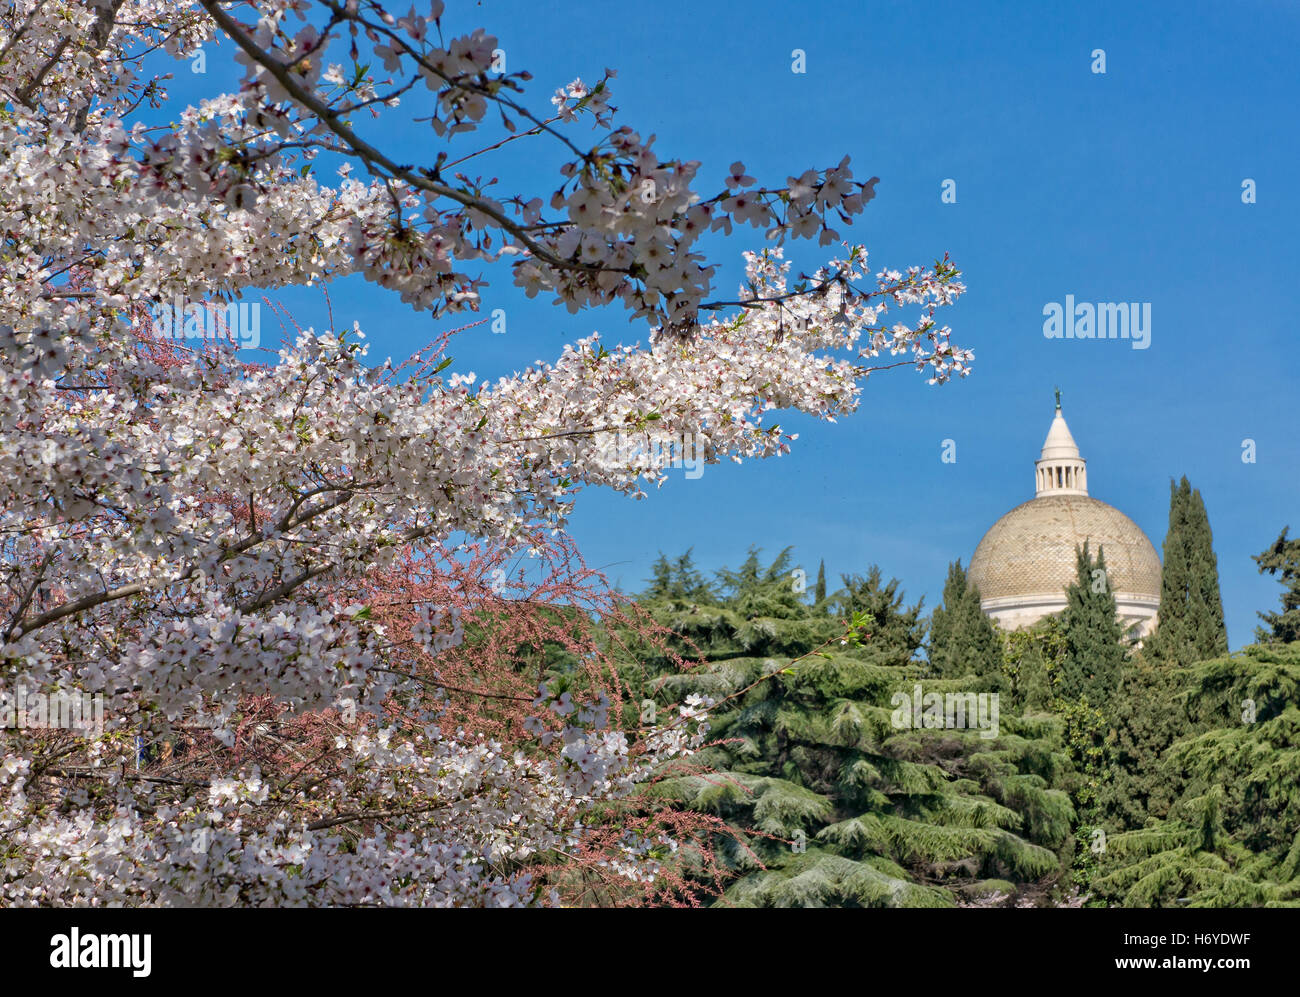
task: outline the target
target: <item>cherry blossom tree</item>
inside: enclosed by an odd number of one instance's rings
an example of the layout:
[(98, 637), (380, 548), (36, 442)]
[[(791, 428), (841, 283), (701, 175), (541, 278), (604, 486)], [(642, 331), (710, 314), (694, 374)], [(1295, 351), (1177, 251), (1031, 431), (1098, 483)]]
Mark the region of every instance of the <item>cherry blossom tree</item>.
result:
[[(559, 88), (544, 113), (526, 102), (527, 73), (500, 70), (498, 40), (482, 29), (453, 36), (440, 3), (396, 17), (372, 1), (15, 0), (0, 11), (0, 254), (0, 546), (0, 703), (102, 695), (102, 731), (9, 725), (0, 772), (0, 903), (509, 904), (563, 901), (553, 871), (573, 859), (635, 886), (654, 881), (676, 841), (672, 816), (640, 817), (616, 834), (591, 825), (590, 814), (635, 794), (707, 738), (706, 704), (690, 701), (661, 723), (631, 731), (609, 718), (618, 692), (592, 680), (575, 693), (490, 663), (499, 652), (478, 642), (488, 620), (510, 619), (500, 634), (544, 643), (539, 604), (591, 617), (561, 531), (583, 486), (636, 494), (663, 466), (609, 439), (691, 436), (708, 462), (780, 455), (791, 443), (767, 413), (788, 408), (831, 420), (852, 411), (871, 372), (909, 364), (937, 384), (968, 373), (970, 359), (934, 316), (964, 290), (951, 262), (872, 274), (862, 247), (845, 247), (812, 274), (791, 275), (784, 243), (813, 236), (826, 247), (875, 193), (844, 162), (761, 187), (737, 161), (713, 195), (694, 190), (699, 163), (660, 160), (649, 140), (616, 121), (611, 72)], [(617, 303), (645, 322), (645, 343), (608, 346), (596, 334), (493, 384), (448, 367), (445, 336), (403, 365), (371, 358), (357, 325), (292, 331), (271, 362), (248, 362), (229, 344), (188, 350), (162, 336), (153, 317), (170, 301), (211, 302), (359, 273), (433, 316), (477, 310), (485, 268), (574, 311)], [(159, 59), (191, 59), (202, 45), (231, 51), (245, 72), (239, 90), (172, 112)], [(473, 169), (522, 140), (558, 152), (556, 189), (503, 195)], [(718, 297), (698, 236), (740, 224), (762, 231), (736, 298)], [(522, 610), (472, 572), (522, 550), (552, 564)], [(434, 109), (401, 125), (428, 129), (439, 151), (424, 165), (385, 152), (382, 127), (423, 87)], [(566, 645), (579, 659), (598, 652), (578, 633)]]

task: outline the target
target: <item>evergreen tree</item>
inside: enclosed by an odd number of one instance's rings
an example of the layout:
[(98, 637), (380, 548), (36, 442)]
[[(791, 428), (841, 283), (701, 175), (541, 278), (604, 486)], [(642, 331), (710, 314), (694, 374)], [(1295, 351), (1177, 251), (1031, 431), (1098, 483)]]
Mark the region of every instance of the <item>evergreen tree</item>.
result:
[(821, 607), (826, 603), (827, 593), (824, 559), (819, 564), (817, 579), (814, 592), (814, 599), (816, 606)]
[(1028, 719), (1002, 713), (996, 738), (977, 728), (915, 728), (901, 722), (898, 692), (910, 697), (920, 681), (926, 693), (975, 692), (970, 681), (926, 679), (926, 665), (916, 657), (926, 630), (920, 604), (906, 605), (897, 579), (886, 581), (875, 566), (864, 576), (843, 576), (844, 589), (831, 600), (845, 615), (860, 614), (865, 635), (859, 646), (839, 643), (840, 623), (788, 596), (788, 550), (765, 569), (752, 553), (739, 570), (718, 572), (722, 596), (716, 609), (661, 614), (654, 601), (642, 604), (694, 645), (708, 648), (704, 667), (662, 675), (657, 688), (666, 705), (692, 692), (713, 697), (713, 745), (699, 756), (709, 771), (665, 781), (659, 791), (724, 821), (731, 835), (718, 835), (719, 857), (735, 878), (722, 903), (746, 906), (946, 906), (963, 897), (1051, 882), (1063, 872), (1061, 851), (1072, 847), (1073, 810), (1067, 794), (1054, 787), (1068, 773), (1069, 761), (1059, 749), (1061, 725), (1051, 717)]
[(870, 639), (871, 646), (876, 649), (888, 649), (889, 654), (904, 655), (902, 660), (911, 661), (924, 641), (926, 625), (921, 618), (923, 599), (910, 607), (904, 607), (900, 581), (894, 578), (885, 583), (879, 566), (872, 565), (865, 576), (856, 574), (841, 576), (843, 587), (833, 601), (845, 619), (858, 614), (865, 618), (865, 630)]
[[(1106, 716), (1077, 689), (1079, 683), (1066, 678), (1080, 675), (1078, 666), (1068, 666), (1072, 648), (1078, 654), (1078, 627), (1073, 645), (1067, 638), (1062, 613), (1047, 616), (1029, 627), (1000, 633), (1003, 651), (1002, 672), (1012, 705), (1028, 714), (1047, 712), (1060, 724), (1059, 746), (1070, 765), (1053, 785), (1067, 793), (1077, 818), (1073, 830), (1075, 846), (1073, 880), (1077, 893), (1088, 897), (1090, 877), (1096, 873), (1091, 848), (1099, 822), (1098, 795), (1106, 779)], [(1090, 565), (1088, 577), (1091, 586), (1093, 577)]]
[(662, 551), (651, 567), (652, 574), (647, 587), (643, 595), (650, 598), (662, 598), (667, 596), (672, 578), (672, 565)]
[(1176, 740), (1198, 729), (1189, 712), (1184, 694), (1187, 678), (1184, 667), (1228, 652), (1211, 531), (1201, 497), (1185, 477), (1171, 489), (1169, 527), (1164, 544), (1161, 603), (1157, 630), (1125, 665), (1121, 676), (1122, 695), (1116, 697), (1109, 718), (1113, 727), (1107, 776), (1099, 790), (1101, 819), (1109, 830), (1139, 828), (1167, 816), (1188, 782), (1182, 772), (1164, 769), (1160, 763)]
[(1236, 654), (1203, 662), (1191, 669), (1188, 697), (1194, 717), (1204, 726), (1201, 732), (1185, 735), (1167, 752), (1161, 766), (1169, 773), (1183, 773), (1188, 783), (1167, 818), (1143, 829), (1109, 837), (1101, 863), (1102, 873), (1091, 885), (1103, 899), (1135, 907), (1187, 905), (1201, 907), (1300, 906), (1300, 792), (1295, 775), (1300, 769), (1300, 643), (1253, 645)]
[(1051, 711), (1057, 698), (1057, 690), (1065, 648), (1059, 613), (1042, 618), (1032, 626), (1010, 631), (1000, 631), (1003, 681), (1015, 708), (1037, 712)]
[(1001, 646), (993, 622), (981, 611), (979, 590), (969, 580), (959, 560), (950, 564), (942, 598), (942, 604), (933, 611), (930, 626), (929, 660), (936, 673), (945, 677), (998, 674), (1002, 668)]
[(1154, 819), (1165, 818), (1187, 784), (1185, 773), (1161, 765), (1176, 740), (1201, 729), (1187, 703), (1188, 669), (1154, 662), (1144, 649), (1125, 662), (1120, 695), (1113, 697), (1109, 718), (1113, 731), (1109, 745), (1107, 777), (1099, 788), (1101, 824), (1109, 832), (1140, 828)]
[(1051, 709), (1064, 721), (1064, 747), (1074, 773), (1067, 787), (1078, 817), (1074, 883), (1081, 892), (1089, 895), (1096, 864), (1092, 849), (1098, 831), (1106, 832), (1103, 823), (1102, 792), (1108, 778), (1107, 755), (1107, 731), (1109, 711), (1116, 694), (1126, 656), (1116, 604), (1101, 548), (1093, 560), (1087, 543), (1077, 551), (1076, 580), (1067, 589), (1067, 607), (1059, 614), (1059, 643), (1055, 660), (1050, 662)]
[(1122, 628), (1117, 616), (1116, 602), (1104, 561), (1104, 551), (1099, 549), (1095, 562), (1086, 543), (1077, 552), (1077, 580), (1067, 588), (1067, 605), (1061, 616), (1061, 627), (1064, 639), (1064, 657), (1057, 685), (1057, 693), (1066, 700), (1085, 700), (1094, 707), (1104, 706), (1118, 687), (1125, 658)]
[(1285, 587), (1282, 597), (1282, 611), (1258, 614), (1268, 625), (1268, 629), (1261, 627), (1256, 629), (1257, 639), (1263, 642), (1291, 642), (1300, 641), (1300, 538), (1288, 539), (1289, 527), (1285, 527), (1272, 547), (1252, 558), (1258, 563), (1260, 572), (1276, 576)]
[(662, 552), (652, 567), (652, 577), (644, 596), (653, 599), (668, 600), (678, 603), (707, 602), (712, 600), (713, 594), (710, 586), (705, 578), (695, 567), (691, 548), (671, 562)]
[(1228, 647), (1211, 529), (1199, 490), (1192, 489), (1185, 475), (1176, 486), (1172, 482), (1168, 531), (1164, 543), (1158, 628), (1148, 643), (1151, 660), (1169, 664), (1186, 665), (1227, 653)]

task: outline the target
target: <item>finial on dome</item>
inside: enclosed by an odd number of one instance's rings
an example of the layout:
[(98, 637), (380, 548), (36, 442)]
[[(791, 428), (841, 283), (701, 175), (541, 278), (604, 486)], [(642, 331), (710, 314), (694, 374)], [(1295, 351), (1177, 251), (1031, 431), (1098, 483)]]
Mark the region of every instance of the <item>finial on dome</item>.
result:
[(1055, 389), (1055, 395), (1056, 409), (1059, 411), (1061, 408), (1061, 393), (1058, 385)]

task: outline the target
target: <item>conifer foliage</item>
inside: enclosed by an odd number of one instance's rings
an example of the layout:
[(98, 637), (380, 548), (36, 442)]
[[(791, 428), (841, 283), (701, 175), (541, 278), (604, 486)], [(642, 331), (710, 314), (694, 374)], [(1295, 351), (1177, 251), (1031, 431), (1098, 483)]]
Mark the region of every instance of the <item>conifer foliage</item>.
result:
[(1201, 495), (1184, 476), (1176, 486), (1172, 482), (1168, 531), (1164, 543), (1158, 628), (1149, 644), (1149, 653), (1155, 660), (1186, 665), (1227, 653), (1228, 648), (1215, 554), (1212, 545), (1212, 534)]
[(1187, 782), (1182, 773), (1161, 768), (1160, 762), (1176, 739), (1200, 730), (1186, 705), (1187, 678), (1185, 670), (1199, 661), (1227, 654), (1227, 641), (1210, 525), (1201, 495), (1184, 476), (1176, 486), (1171, 483), (1169, 526), (1163, 548), (1162, 587), (1158, 629), (1124, 668), (1121, 696), (1116, 697), (1110, 719), (1113, 724), (1110, 777), (1101, 792), (1106, 823), (1111, 829), (1140, 828), (1151, 819), (1165, 818)]
[(1100, 706), (1108, 702), (1119, 683), (1126, 653), (1123, 644), (1123, 631), (1117, 616), (1116, 602), (1105, 563), (1103, 550), (1099, 549), (1095, 561), (1086, 542), (1077, 552), (1077, 579), (1067, 590), (1067, 605), (1060, 618), (1065, 645), (1064, 659), (1058, 679), (1057, 693), (1068, 700), (1086, 699), (1092, 706)]
[(683, 635), (683, 651), (693, 646), (705, 661), (691, 672), (665, 672), (655, 688), (665, 704), (691, 693), (712, 697), (713, 744), (703, 755), (711, 771), (687, 774), (659, 784), (663, 794), (725, 821), (733, 836), (719, 836), (716, 848), (734, 878), (720, 904), (747, 906), (947, 906), (966, 898), (1049, 882), (1061, 873), (1060, 850), (1069, 846), (1074, 813), (1067, 795), (1054, 787), (1068, 767), (1054, 719), (999, 716), (997, 737), (975, 727), (913, 728), (897, 694), (986, 690), (971, 676), (937, 679), (918, 655), (926, 631), (920, 605), (907, 605), (897, 580), (885, 581), (879, 569), (842, 578), (843, 588), (826, 600), (860, 629), (860, 642), (846, 635), (844, 621), (820, 612), (792, 586), (789, 550), (764, 569), (755, 551), (737, 571), (720, 571), (712, 599), (689, 606), (651, 594), (641, 605)]
[(1166, 818), (1187, 781), (1184, 773), (1163, 767), (1162, 761), (1175, 741), (1201, 729), (1188, 705), (1189, 669), (1159, 662), (1144, 649), (1126, 662), (1120, 695), (1114, 697), (1109, 719), (1113, 731), (1108, 749), (1108, 775), (1100, 791), (1104, 827), (1110, 832), (1143, 827), (1152, 819)]
[(1167, 819), (1108, 840), (1100, 875), (1091, 885), (1104, 899), (1135, 907), (1186, 905), (1215, 907), (1300, 906), (1300, 746), (1300, 642), (1281, 645), (1253, 645), (1236, 654), (1199, 663), (1192, 674), (1190, 703), (1206, 729), (1177, 740), (1161, 763), (1167, 773), (1185, 773), (1188, 783)]
[(1256, 631), (1258, 639), (1265, 642), (1291, 642), (1300, 641), (1300, 538), (1288, 538), (1289, 527), (1286, 527), (1270, 548), (1253, 558), (1259, 566), (1260, 572), (1275, 576), (1286, 587), (1282, 597), (1282, 612), (1259, 613), (1260, 617), (1268, 625), (1267, 629), (1259, 626)]
[(993, 624), (980, 608), (980, 594), (959, 561), (950, 564), (941, 605), (934, 610), (931, 620), (929, 660), (939, 675), (946, 677), (957, 677), (970, 674), (981, 675), (995, 674), (1001, 670), (1003, 653)]

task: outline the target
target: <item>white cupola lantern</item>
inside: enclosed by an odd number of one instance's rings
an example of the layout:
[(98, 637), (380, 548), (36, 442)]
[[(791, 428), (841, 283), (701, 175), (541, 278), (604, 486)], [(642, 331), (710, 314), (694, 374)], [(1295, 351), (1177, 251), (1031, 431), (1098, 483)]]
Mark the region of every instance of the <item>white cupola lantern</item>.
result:
[(1062, 413), (1059, 388), (1056, 392), (1056, 411), (1039, 458), (1035, 463), (1036, 487), (1036, 497), (1055, 495), (1088, 495), (1086, 468), (1086, 461), (1082, 458)]

